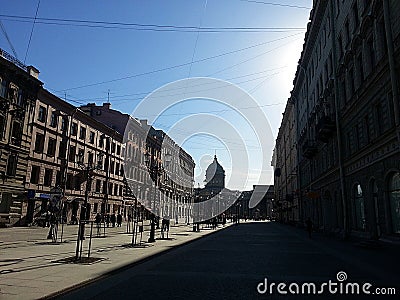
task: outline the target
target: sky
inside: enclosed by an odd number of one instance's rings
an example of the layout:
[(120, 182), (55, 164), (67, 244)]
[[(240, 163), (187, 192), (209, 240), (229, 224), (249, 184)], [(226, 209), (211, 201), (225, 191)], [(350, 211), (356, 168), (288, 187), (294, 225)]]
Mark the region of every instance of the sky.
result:
[[(273, 173), (270, 165), (272, 152), (284, 109), (291, 90), (297, 64), (301, 52), (312, 0), (277, 1), (227, 0), (114, 1), (76, 0), (2, 0), (0, 47), (26, 64), (35, 66), (40, 72), (39, 78), (49, 91), (77, 106), (89, 103), (101, 104), (109, 100), (113, 108), (142, 119), (149, 119), (154, 127), (167, 131), (196, 161), (195, 184), (203, 187), (206, 168), (216, 154), (219, 161), (226, 171), (227, 187), (231, 189), (248, 190), (255, 184), (273, 184)], [(154, 114), (160, 106), (164, 96), (171, 96), (175, 103)], [(149, 100), (146, 109), (138, 109), (145, 99)], [(203, 82), (203, 78), (213, 78), (211, 82)], [(236, 99), (231, 103), (224, 98)]]

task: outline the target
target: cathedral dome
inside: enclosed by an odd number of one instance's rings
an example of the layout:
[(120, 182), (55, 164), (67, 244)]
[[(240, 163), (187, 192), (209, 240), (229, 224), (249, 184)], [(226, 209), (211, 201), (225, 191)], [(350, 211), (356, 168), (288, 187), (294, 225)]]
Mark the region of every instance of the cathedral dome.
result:
[(219, 163), (217, 160), (216, 154), (214, 157), (214, 161), (207, 167), (206, 172), (206, 179), (205, 181), (207, 182), (206, 187), (224, 188), (225, 186), (225, 172), (223, 168)]

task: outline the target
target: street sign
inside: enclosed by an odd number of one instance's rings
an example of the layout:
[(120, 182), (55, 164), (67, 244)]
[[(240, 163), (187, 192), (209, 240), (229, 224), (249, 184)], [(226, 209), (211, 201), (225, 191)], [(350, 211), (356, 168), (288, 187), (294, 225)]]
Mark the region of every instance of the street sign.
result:
[(31, 189), (28, 189), (27, 195), (28, 199), (36, 198), (35, 197), (35, 190)]
[(50, 194), (49, 211), (53, 213), (59, 212), (61, 207), (61, 202), (62, 190), (59, 188), (52, 188), (50, 192)]

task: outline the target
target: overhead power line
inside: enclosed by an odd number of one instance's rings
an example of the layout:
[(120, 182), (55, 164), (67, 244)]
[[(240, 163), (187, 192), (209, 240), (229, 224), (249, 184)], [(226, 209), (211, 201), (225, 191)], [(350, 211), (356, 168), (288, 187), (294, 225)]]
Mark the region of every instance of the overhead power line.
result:
[(279, 3), (267, 2), (262, 1), (248, 0), (241, 0), (239, 1), (245, 2), (261, 4), (275, 6), (286, 7), (291, 8), (306, 9), (310, 10), (311, 8), (309, 7), (301, 6), (286, 4)]
[(33, 18), (33, 22), (31, 31), (27, 47), (24, 60), (24, 64), (25, 64), (28, 53), (30, 46), (32, 38), (35, 25), (37, 18), (39, 8), (40, 4), (40, 0), (39, 0), (37, 6), (35, 14), (35, 17)]
[(126, 76), (118, 78), (97, 82), (69, 88), (58, 90), (53, 91), (55, 92), (62, 92), (74, 90), (108, 83), (120, 81), (153, 74), (174, 69), (179, 68), (190, 65), (192, 63), (198, 63), (210, 60), (224, 56), (240, 52), (249, 49), (263, 45), (286, 39), (292, 37), (293, 37), (298, 35), (302, 33), (298, 33), (290, 35), (284, 37), (272, 40), (240, 49), (231, 51), (216, 55), (196, 60), (192, 62), (188, 62), (180, 64), (162, 68), (149, 71)]
[(10, 47), (15, 57), (16, 58), (18, 59), (17, 53), (11, 42), (11, 41), (3, 24), (0, 19), (0, 27)]
[(11, 21), (30, 22), (35, 19), (36, 23), (52, 25), (80, 26), (97, 28), (118, 29), (128, 29), (135, 30), (156, 31), (189, 32), (207, 32), (211, 33), (224, 32), (261, 32), (280, 31), (278, 32), (292, 31), (305, 30), (305, 27), (211, 27), (189, 26), (168, 25), (158, 24), (127, 23), (123, 22), (113, 22), (89, 20), (75, 19), (51, 18), (34, 18), (29, 16), (9, 15), (0, 14), (0, 18)]

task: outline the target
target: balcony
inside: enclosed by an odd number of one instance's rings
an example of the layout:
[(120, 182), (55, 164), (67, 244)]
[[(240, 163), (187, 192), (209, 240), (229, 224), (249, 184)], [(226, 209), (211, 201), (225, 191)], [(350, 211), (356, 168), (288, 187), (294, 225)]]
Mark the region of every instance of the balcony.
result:
[(329, 116), (323, 116), (323, 117), (319, 119), (316, 125), (316, 138), (321, 141), (325, 143), (327, 143), (329, 139), (335, 132), (336, 127), (335, 124), (334, 119)]
[(309, 140), (306, 140), (302, 146), (303, 156), (309, 159), (310, 159), (316, 155), (318, 151), (317, 148), (316, 143)]

